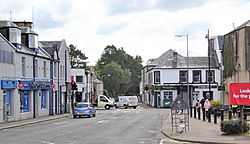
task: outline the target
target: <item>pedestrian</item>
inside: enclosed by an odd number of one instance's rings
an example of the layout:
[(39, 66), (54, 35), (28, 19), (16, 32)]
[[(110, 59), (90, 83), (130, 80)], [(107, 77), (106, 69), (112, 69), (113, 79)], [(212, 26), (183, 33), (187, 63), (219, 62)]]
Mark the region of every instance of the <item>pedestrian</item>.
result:
[(207, 118), (208, 116), (208, 112), (211, 106), (210, 101), (207, 99), (206, 98), (204, 105), (205, 110), (206, 114)]
[(203, 97), (200, 102), (200, 103), (201, 106), (199, 107), (204, 108), (205, 99)]

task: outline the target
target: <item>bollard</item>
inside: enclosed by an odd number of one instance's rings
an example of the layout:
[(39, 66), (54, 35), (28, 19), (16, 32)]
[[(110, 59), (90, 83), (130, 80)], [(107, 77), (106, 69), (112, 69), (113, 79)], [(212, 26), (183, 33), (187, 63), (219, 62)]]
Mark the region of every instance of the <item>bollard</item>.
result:
[(239, 120), (241, 116), (240, 110), (237, 111), (238, 117)]
[(214, 124), (217, 124), (217, 108), (214, 108)]
[(192, 117), (192, 105), (190, 108), (190, 117)]
[(201, 113), (200, 108), (199, 106), (197, 111), (198, 113), (198, 120), (202, 119), (201, 118)]
[(208, 112), (208, 122), (211, 122), (211, 109), (209, 107)]
[(206, 119), (206, 117), (205, 108), (202, 108), (203, 117), (203, 121), (207, 120)]
[(194, 118), (196, 118), (196, 112), (197, 114), (196, 110), (196, 107), (194, 107)]
[(221, 109), (221, 113), (220, 111), (221, 115), (221, 121), (224, 121), (224, 109)]
[(245, 112), (243, 115), (243, 119), (246, 120), (247, 120), (247, 114)]
[(232, 118), (232, 110), (228, 110), (229, 120), (233, 119)]

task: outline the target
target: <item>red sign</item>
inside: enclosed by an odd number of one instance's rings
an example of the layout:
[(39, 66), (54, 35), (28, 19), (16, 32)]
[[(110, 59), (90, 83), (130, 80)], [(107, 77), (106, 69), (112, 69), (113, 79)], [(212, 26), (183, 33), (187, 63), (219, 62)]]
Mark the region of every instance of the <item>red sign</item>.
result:
[(19, 84), (18, 82), (18, 86), (19, 90), (20, 88), (24, 88), (24, 84)]
[(51, 88), (55, 88), (55, 84), (51, 84), (50, 86)]
[(250, 105), (250, 83), (232, 83), (229, 85), (230, 95), (230, 104), (232, 105), (236, 104), (237, 105)]

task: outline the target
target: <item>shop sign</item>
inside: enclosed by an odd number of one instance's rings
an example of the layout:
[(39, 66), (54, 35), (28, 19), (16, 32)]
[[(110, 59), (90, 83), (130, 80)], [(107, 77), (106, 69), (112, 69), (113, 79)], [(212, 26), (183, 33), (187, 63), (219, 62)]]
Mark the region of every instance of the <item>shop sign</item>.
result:
[(229, 85), (230, 99), (230, 104), (233, 105), (250, 105), (250, 83), (232, 83)]
[(19, 81), (19, 85), (22, 86), (18, 88), (21, 90), (50, 90), (51, 88), (51, 82), (45, 81)]
[(1, 88), (4, 89), (13, 89), (17, 88), (17, 80), (1, 80)]
[(162, 85), (158, 86), (153, 86), (152, 89), (155, 90), (176, 90), (178, 89), (174, 86), (167, 86)]

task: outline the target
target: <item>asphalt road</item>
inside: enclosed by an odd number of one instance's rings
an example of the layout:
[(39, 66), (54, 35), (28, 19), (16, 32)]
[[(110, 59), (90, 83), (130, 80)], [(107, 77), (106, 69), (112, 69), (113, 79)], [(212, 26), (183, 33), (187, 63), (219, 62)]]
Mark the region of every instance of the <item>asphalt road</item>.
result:
[(80, 118), (74, 119), (70, 117), (44, 122), (39, 123), (15, 128), (8, 129), (0, 131), (0, 144), (162, 144), (168, 141), (161, 133), (162, 121), (162, 117), (168, 115), (170, 111), (167, 109), (163, 109), (145, 108), (139, 107), (136, 109), (122, 109), (100, 110), (97, 111), (96, 117), (90, 118)]

